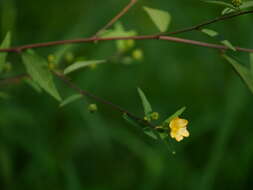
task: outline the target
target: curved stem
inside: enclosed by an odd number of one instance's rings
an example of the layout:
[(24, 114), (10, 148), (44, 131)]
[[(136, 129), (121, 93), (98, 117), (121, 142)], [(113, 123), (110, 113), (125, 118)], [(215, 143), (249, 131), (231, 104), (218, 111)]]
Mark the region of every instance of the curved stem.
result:
[(68, 87), (74, 90), (80, 94), (82, 95), (90, 98), (105, 105), (107, 105), (114, 109), (115, 110), (123, 114), (126, 114), (133, 119), (142, 124), (154, 128), (154, 127), (152, 124), (137, 116), (123, 108), (109, 101), (99, 97), (87, 91), (83, 90), (73, 83), (64, 75), (58, 72), (53, 72), (53, 74), (63, 81)]
[[(136, 40), (148, 40), (154, 39), (168, 41), (179, 43), (189, 44), (199, 46), (210, 48), (223, 50), (227, 50), (229, 48), (227, 47), (222, 45), (210, 43), (206, 43), (204, 42), (175, 37), (158, 35), (147, 35), (143, 36), (139, 36), (123, 37), (119, 37), (99, 38), (95, 37), (78, 39), (70, 40), (66, 40), (49, 42), (26, 45), (12, 48), (2, 49), (0, 49), (0, 52), (10, 52), (19, 53), (23, 51), (24, 50), (34, 48), (39, 48), (53, 46), (66, 44), (83, 43), (89, 43), (101, 41), (123, 40), (127, 40), (131, 39)], [(235, 47), (236, 51), (248, 52), (253, 53), (253, 49), (243, 48), (239, 47)]]

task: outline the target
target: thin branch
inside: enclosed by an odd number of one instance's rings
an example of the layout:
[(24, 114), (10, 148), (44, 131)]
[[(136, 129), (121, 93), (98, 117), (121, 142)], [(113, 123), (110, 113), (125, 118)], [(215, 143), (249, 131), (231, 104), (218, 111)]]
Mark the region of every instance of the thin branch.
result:
[(74, 90), (80, 94), (84, 96), (88, 97), (98, 102), (109, 106), (113, 109), (123, 114), (127, 114), (130, 117), (138, 122), (143, 124), (147, 126), (149, 126), (154, 128), (156, 126), (154, 126), (150, 123), (139, 117), (135, 115), (123, 108), (109, 101), (99, 97), (87, 91), (81, 89), (76, 85), (69, 80), (66, 76), (58, 72), (53, 72), (55, 76), (56, 76), (60, 79), (70, 88)]
[(22, 74), (17, 76), (7, 78), (0, 80), (0, 87), (9, 85), (13, 84), (17, 84), (19, 83), (24, 79), (30, 77), (26, 74)]
[(100, 36), (98, 35), (102, 33), (105, 31), (105, 30), (111, 26), (117, 21), (124, 15), (128, 12), (128, 10), (138, 1), (136, 0), (130, 0), (130, 1), (117, 15), (107, 24), (101, 29), (96, 33), (94, 37)]
[(252, 14), (253, 12), (253, 10), (248, 10), (250, 11), (245, 11), (229, 14), (224, 15), (220, 17), (217, 17), (214, 19), (207, 21), (204, 22), (196, 25), (185, 28), (171, 32), (166, 33), (162, 33), (163, 35), (167, 34), (168, 35), (172, 35), (179, 34), (195, 30), (198, 30), (203, 27), (214, 23), (226, 20), (243, 15), (250, 14)]
[[(222, 45), (216, 44), (208, 43), (181, 38), (173, 37), (169, 36), (151, 35), (148, 35), (144, 36), (140, 36), (120, 37), (98, 38), (95, 37), (69, 40), (56, 41), (50, 42), (33, 44), (27, 45), (11, 48), (4, 49), (0, 49), (0, 52), (10, 52), (19, 53), (23, 51), (24, 50), (34, 48), (39, 48), (53, 46), (65, 44), (84, 43), (88, 43), (102, 41), (123, 40), (127, 40), (131, 39), (136, 40), (147, 40), (154, 39), (168, 41), (179, 43), (189, 44), (199, 46), (216, 49), (222, 50), (226, 50), (230, 48), (227, 47)], [(237, 51), (253, 53), (253, 49), (244, 48), (238, 47), (234, 47)]]

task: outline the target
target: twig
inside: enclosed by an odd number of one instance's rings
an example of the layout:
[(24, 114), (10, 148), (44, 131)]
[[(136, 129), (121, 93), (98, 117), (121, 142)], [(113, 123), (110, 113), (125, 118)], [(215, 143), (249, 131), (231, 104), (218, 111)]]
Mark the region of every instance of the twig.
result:
[(239, 12), (232, 14), (227, 14), (223, 16), (207, 21), (204, 22), (190, 27), (185, 28), (171, 32), (166, 33), (162, 33), (163, 35), (167, 34), (168, 35), (172, 35), (179, 34), (195, 30), (198, 30), (203, 27), (211, 24), (225, 20), (226, 20), (239, 16), (247, 14), (249, 14), (253, 13), (253, 10), (248, 10), (250, 11), (245, 11)]
[[(0, 52), (10, 52), (19, 53), (23, 51), (24, 50), (34, 48), (39, 48), (53, 46), (65, 44), (84, 43), (88, 43), (102, 41), (123, 40), (127, 40), (131, 39), (136, 40), (143, 40), (154, 39), (168, 41), (179, 43), (189, 44), (199, 46), (217, 49), (224, 50), (230, 49), (228, 47), (221, 45), (209, 43), (180, 38), (168, 36), (152, 35), (147, 35), (143, 36), (139, 36), (121, 37), (98, 38), (94, 37), (70, 40), (66, 40), (49, 42), (26, 45), (12, 48), (2, 49), (0, 49)], [(236, 51), (248, 52), (253, 53), (253, 49), (243, 48), (239, 47), (235, 47)]]
[(76, 85), (69, 80), (66, 76), (58, 72), (53, 72), (55, 76), (56, 76), (60, 79), (70, 88), (74, 90), (80, 94), (82, 95), (90, 98), (105, 105), (107, 105), (114, 109), (115, 110), (123, 114), (127, 114), (130, 117), (138, 122), (143, 124), (144, 125), (149, 126), (153, 128), (155, 127), (150, 123), (139, 117), (133, 114), (119, 106), (109, 101), (99, 97), (87, 91), (81, 89)]
[(124, 15), (128, 12), (128, 10), (138, 1), (136, 0), (130, 0), (130, 1), (117, 15), (107, 24), (101, 29), (96, 33), (94, 37), (96, 37), (103, 32), (108, 28), (111, 26), (117, 21)]
[(17, 76), (7, 78), (0, 80), (0, 87), (12, 84), (16, 84), (23, 80), (24, 79), (30, 77), (26, 74), (22, 74)]

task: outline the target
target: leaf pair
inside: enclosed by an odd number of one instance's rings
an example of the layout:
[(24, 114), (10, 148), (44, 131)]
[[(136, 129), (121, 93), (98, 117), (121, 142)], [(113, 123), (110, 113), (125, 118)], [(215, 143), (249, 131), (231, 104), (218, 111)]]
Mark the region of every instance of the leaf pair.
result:
[(201, 29), (201, 32), (208, 35), (209, 36), (215, 39), (225, 46), (229, 49), (233, 51), (236, 51), (236, 49), (232, 44), (231, 42), (225, 39), (217, 32), (213, 30), (208, 29), (204, 28), (206, 29)]

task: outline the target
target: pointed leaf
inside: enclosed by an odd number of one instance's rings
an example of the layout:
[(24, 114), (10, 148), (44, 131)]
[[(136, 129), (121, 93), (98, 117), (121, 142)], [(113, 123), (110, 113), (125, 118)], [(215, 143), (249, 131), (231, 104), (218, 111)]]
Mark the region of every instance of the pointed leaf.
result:
[[(2, 49), (9, 48), (11, 43), (11, 36), (10, 32), (8, 32), (5, 37), (5, 38), (2, 43), (0, 47)], [(0, 52), (0, 73), (2, 72), (6, 59), (8, 53), (6, 52)]]
[(232, 44), (230, 41), (226, 40), (222, 40), (221, 43), (231, 50), (236, 51), (236, 49)]
[(41, 57), (31, 50), (28, 50), (22, 54), (22, 59), (28, 73), (34, 81), (38, 83), (40, 87), (50, 94), (52, 96), (59, 101), (61, 101), (61, 98), (57, 90), (53, 81), (53, 77), (51, 73), (48, 68), (46, 60)]
[(98, 64), (106, 62), (105, 60), (93, 60), (89, 61), (83, 61), (77, 62), (72, 64), (64, 70), (64, 73), (65, 75), (77, 70), (91, 65)]
[(149, 117), (152, 112), (152, 108), (143, 91), (139, 88), (137, 89), (142, 102), (143, 107), (145, 115), (145, 116)]
[(206, 29), (201, 29), (201, 33), (202, 32), (215, 39), (220, 42), (220, 43), (224, 45), (231, 50), (236, 51), (236, 49), (232, 44), (232, 43), (227, 40), (226, 40), (220, 35), (219, 34), (219, 33), (213, 30), (208, 29), (204, 28)]
[(213, 30), (204, 28), (205, 29), (201, 29), (201, 33), (202, 32), (206, 34), (211, 37), (214, 37), (219, 35), (219, 33)]
[(175, 112), (175, 113), (170, 116), (163, 122), (163, 126), (167, 126), (170, 122), (171, 120), (177, 117), (178, 117), (185, 111), (186, 107), (183, 107), (181, 108)]
[(244, 82), (253, 94), (253, 78), (250, 71), (244, 66), (240, 64), (234, 59), (233, 59), (230, 57), (226, 55), (223, 55), (224, 58), (232, 65), (235, 70), (239, 75)]
[(168, 12), (161, 10), (151, 8), (147, 7), (144, 7), (144, 9), (150, 17), (153, 22), (160, 31), (161, 32), (165, 32), (168, 28), (171, 21), (171, 16)]
[(74, 102), (75, 101), (76, 101), (82, 98), (84, 96), (80, 94), (76, 94), (74, 95), (73, 95), (67, 98), (61, 102), (60, 107), (62, 107)]

